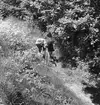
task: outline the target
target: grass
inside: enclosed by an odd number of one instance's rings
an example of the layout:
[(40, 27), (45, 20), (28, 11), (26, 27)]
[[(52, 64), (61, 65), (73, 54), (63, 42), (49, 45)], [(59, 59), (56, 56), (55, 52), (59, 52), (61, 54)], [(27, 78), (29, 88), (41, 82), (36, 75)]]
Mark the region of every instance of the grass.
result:
[[(82, 93), (82, 88), (81, 90), (82, 86), (83, 88), (82, 81), (88, 82), (89, 75), (87, 71), (88, 68), (86, 64), (81, 64), (77, 67), (79, 68), (69, 69), (62, 69), (59, 63), (57, 67), (52, 67), (44, 66), (44, 63), (41, 63), (41, 65), (37, 67), (37, 64), (41, 62), (40, 58), (37, 55), (37, 51), (36, 46), (34, 46), (35, 39), (39, 37), (40, 37), (40, 31), (36, 29), (32, 31), (30, 31), (32, 30), (27, 28), (27, 24), (25, 23), (12, 18), (10, 20), (10, 18), (5, 21), (1, 23), (0, 28), (1, 26), (0, 33), (0, 37), (2, 40), (1, 47), (5, 46), (8, 48), (6, 49), (1, 49), (3, 54), (3, 55), (0, 56), (0, 74), (2, 74), (0, 77), (1, 78), (0, 82), (1, 82), (0, 86), (2, 99), (4, 99), (4, 104), (7, 105), (14, 104), (12, 105), (19, 104), (25, 104), (32, 105), (30, 104), (39, 105), (57, 105), (55, 104), (62, 105), (89, 105), (82, 102), (77, 96), (79, 96), (78, 95), (74, 93), (76, 92), (69, 89), (73, 86), (75, 90), (79, 85), (80, 87), (80, 92)], [(63, 85), (67, 85), (67, 87), (65, 86)], [(36, 68), (36, 70), (33, 69)]]

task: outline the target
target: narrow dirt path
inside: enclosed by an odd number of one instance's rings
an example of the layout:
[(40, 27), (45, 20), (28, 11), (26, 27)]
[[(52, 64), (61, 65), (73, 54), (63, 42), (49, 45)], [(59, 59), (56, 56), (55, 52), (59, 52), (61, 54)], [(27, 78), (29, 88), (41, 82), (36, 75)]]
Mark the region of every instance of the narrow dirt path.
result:
[[(66, 77), (67, 79), (65, 72), (64, 74), (63, 67), (62, 69), (60, 62), (59, 64), (58, 62), (57, 67), (52, 66), (54, 67), (47, 67), (44, 65), (43, 64), (39, 66), (38, 70), (39, 74), (43, 75), (47, 75), (51, 77), (52, 78), (52, 82), (54, 83), (56, 87), (60, 87), (64, 88), (66, 93), (71, 97), (77, 101), (77, 105), (94, 105), (89, 98), (85, 96), (85, 94), (76, 89), (76, 86), (75, 88), (71, 87), (75, 85), (73, 83), (72, 86), (67, 83), (66, 82)], [(35, 36), (34, 39), (35, 40), (39, 37)]]
[(60, 70), (63, 68), (60, 68), (60, 64), (56, 67), (47, 67), (46, 65), (40, 64), (40, 66), (38, 66), (36, 72), (37, 70), (39, 74), (45, 76), (46, 75), (50, 77), (51, 77), (51, 81), (55, 86), (56, 89), (58, 89), (62, 88), (64, 90), (64, 94), (65, 92), (69, 98), (70, 96), (77, 104), (75, 105), (95, 105), (93, 104), (92, 104), (91, 100), (88, 99), (84, 94), (79, 92), (72, 89), (70, 85), (69, 87), (69, 84), (66, 83), (66, 74)]
[[(57, 67), (52, 68), (52, 72), (60, 79), (61, 79), (62, 82), (66, 88), (67, 92), (69, 92), (70, 95), (78, 101), (79, 105), (94, 105), (91, 101), (89, 97), (86, 97), (84, 93), (82, 91), (80, 92), (81, 91), (77, 89), (78, 85), (76, 88), (74, 84), (72, 84), (72, 86), (67, 83), (66, 82), (66, 78), (67, 78), (65, 73), (63, 72), (63, 68), (61, 68), (61, 64), (59, 63), (57, 66)], [(74, 87), (75, 88), (72, 87), (73, 85)]]

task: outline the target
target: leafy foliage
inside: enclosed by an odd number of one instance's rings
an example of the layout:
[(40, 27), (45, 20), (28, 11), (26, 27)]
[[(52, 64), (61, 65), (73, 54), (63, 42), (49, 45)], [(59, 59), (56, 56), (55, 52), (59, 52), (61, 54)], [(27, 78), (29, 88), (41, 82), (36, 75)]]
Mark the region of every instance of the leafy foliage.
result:
[[(59, 104), (64, 105), (62, 104), (78, 105), (77, 99), (74, 97), (70, 95), (71, 94), (66, 92), (68, 92), (58, 77), (54, 75), (51, 71), (52, 68), (49, 67), (40, 61), (43, 61), (43, 59), (39, 58), (37, 55), (37, 51), (36, 46), (34, 46), (35, 39), (33, 39), (32, 36), (28, 36), (29, 33), (27, 33), (23, 34), (23, 30), (21, 33), (21, 29), (16, 35), (16, 32), (14, 33), (15, 30), (11, 31), (10, 29), (9, 32), (6, 28), (6, 31), (2, 29), (3, 32), (1, 32), (0, 37), (2, 39), (1, 48), (4, 51), (2, 52), (4, 55), (0, 56), (0, 65), (1, 69), (0, 70), (0, 74), (3, 73), (2, 80), (0, 79), (0, 99), (2, 99), (2, 103), (5, 105), (13, 104), (14, 105), (21, 105), (19, 104), (28, 105), (32, 104), (39, 105), (43, 104), (50, 105), (54, 105)], [(4, 45), (7, 46), (8, 49), (5, 50), (3, 49)], [(5, 52), (10, 52), (5, 57)], [(33, 43), (31, 42), (31, 38), (32, 39)], [(13, 27), (14, 26), (10, 27), (13, 28)], [(1, 74), (0, 77), (1, 78)]]
[[(89, 65), (89, 71), (94, 79), (95, 79), (97, 87), (98, 87), (97, 90), (99, 90), (99, 75), (100, 73), (99, 68), (100, 70), (99, 64), (100, 66), (99, 57), (100, 49), (99, 51), (100, 43), (100, 35), (99, 37), (100, 31), (100, 27), (99, 4), (99, 0), (73, 0), (75, 1), (69, 0), (28, 0), (30, 1), (24, 0), (1, 0), (0, 4), (0, 8), (1, 16), (4, 19), (9, 16), (11, 15), (18, 18), (19, 19), (25, 21), (30, 21), (31, 24), (35, 24), (34, 23), (38, 26), (42, 33), (51, 32), (56, 42), (60, 52), (61, 57), (59, 59), (62, 63), (63, 67), (69, 64), (70, 64), (75, 67), (77, 67), (78, 66), (77, 59), (86, 63)], [(21, 42), (18, 45), (14, 42), (13, 46), (11, 47), (15, 52), (15, 48), (16, 50), (20, 47), (20, 48), (24, 46)], [(94, 100), (92, 100), (96, 103), (100, 103), (99, 102), (96, 98), (100, 94), (96, 92), (97, 95), (93, 94)], [(8, 50), (6, 49), (2, 49), (6, 51)], [(16, 54), (19, 52), (17, 50)], [(17, 57), (16, 58), (18, 61)], [(24, 60), (20, 61), (21, 62)]]

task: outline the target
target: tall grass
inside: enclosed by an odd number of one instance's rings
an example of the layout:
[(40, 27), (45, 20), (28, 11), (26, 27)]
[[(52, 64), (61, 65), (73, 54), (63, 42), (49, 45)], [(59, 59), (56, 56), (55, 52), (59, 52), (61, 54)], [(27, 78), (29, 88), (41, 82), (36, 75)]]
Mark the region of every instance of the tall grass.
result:
[[(19, 22), (18, 19), (15, 23), (15, 20), (8, 20), (10, 19), (6, 20), (8, 21), (1, 23), (4, 24), (4, 27), (0, 26), (1, 27), (0, 32), (0, 37), (1, 41), (0, 44), (2, 52), (2, 54), (0, 57), (0, 73), (2, 73), (4, 75), (0, 78), (2, 78), (0, 82), (0, 96), (2, 99), (4, 104), (7, 105), (80, 105), (77, 98), (73, 97), (73, 94), (65, 88), (63, 84), (58, 77), (49, 72), (48, 75), (41, 75), (43, 74), (37, 72), (38, 70), (35, 71), (34, 69), (37, 65), (37, 64), (41, 63), (41, 59), (37, 57), (37, 50), (35, 45), (34, 47), (35, 38), (33, 37), (37, 37), (38, 34), (34, 32), (30, 32), (30, 30), (26, 30), (27, 28), (25, 24), (22, 23), (24, 22)], [(83, 71), (80, 71), (80, 67), (76, 69), (71, 71), (67, 71), (68, 75), (68, 81), (74, 82), (80, 80), (81, 81), (84, 79), (79, 79), (80, 74), (82, 76), (81, 78), (85, 77), (85, 68)], [(51, 68), (42, 64), (36, 69), (39, 69), (39, 71), (48, 71), (48, 69), (51, 70)], [(72, 77), (73, 75), (73, 79)]]

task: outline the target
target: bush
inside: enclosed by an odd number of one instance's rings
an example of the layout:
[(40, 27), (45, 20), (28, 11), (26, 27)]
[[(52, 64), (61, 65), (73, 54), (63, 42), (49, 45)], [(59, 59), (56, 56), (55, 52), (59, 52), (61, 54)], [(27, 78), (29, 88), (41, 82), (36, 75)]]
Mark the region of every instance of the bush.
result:
[[(6, 73), (6, 82), (1, 84), (0, 83), (0, 88), (3, 94), (2, 99), (5, 94), (5, 96), (4, 103), (5, 101), (6, 105), (9, 105), (10, 103), (15, 105), (16, 104), (22, 104), (24, 105), (29, 104), (27, 105), (33, 104), (38, 105), (36, 104), (42, 105), (40, 104), (45, 104), (50, 105), (58, 103), (59, 104), (69, 103), (71, 105), (76, 103), (76, 102), (73, 98), (68, 96), (65, 91), (64, 89), (63, 91), (63, 85), (61, 90), (61, 87), (57, 89), (53, 83), (51, 77), (47, 76), (43, 76), (38, 74), (38, 73), (35, 72), (30, 70), (26, 70), (23, 74), (15, 73), (16, 74), (12, 73)], [(0, 93), (1, 95), (1, 91)]]

